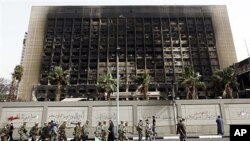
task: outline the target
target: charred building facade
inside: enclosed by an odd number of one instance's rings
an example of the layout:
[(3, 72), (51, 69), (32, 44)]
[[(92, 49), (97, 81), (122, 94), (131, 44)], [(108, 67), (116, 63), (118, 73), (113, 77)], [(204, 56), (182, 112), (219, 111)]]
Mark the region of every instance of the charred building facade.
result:
[(250, 57), (247, 58), (241, 61), (236, 63), (233, 65), (235, 69), (237, 76), (237, 80), (240, 85), (239, 88), (239, 97), (242, 98), (250, 98)]
[(147, 72), (151, 77), (149, 88), (149, 98), (155, 98), (166, 97), (172, 90), (174, 83), (177, 96), (181, 97), (185, 95), (184, 89), (178, 86), (178, 82), (182, 80), (182, 72), (185, 65), (192, 65), (196, 71), (202, 75), (203, 81), (208, 82), (210, 77), (215, 70), (226, 67), (235, 62), (236, 57), (226, 6), (135, 6), (73, 7), (59, 7), (33, 7), (32, 9), (24, 60), (24, 66), (25, 70), (24, 75), (19, 91), (20, 97), (27, 100), (31, 100), (31, 93), (38, 98), (54, 100), (56, 84), (48, 84), (48, 75), (54, 66), (60, 66), (65, 69), (71, 69), (69, 85), (62, 90), (62, 98), (69, 97), (80, 97), (95, 98), (99, 93), (97, 88), (98, 80), (101, 76), (109, 72), (116, 78), (117, 64), (118, 62), (120, 84), (119, 89), (121, 98), (133, 99), (141, 96), (135, 92), (138, 87), (134, 80), (134, 78)]

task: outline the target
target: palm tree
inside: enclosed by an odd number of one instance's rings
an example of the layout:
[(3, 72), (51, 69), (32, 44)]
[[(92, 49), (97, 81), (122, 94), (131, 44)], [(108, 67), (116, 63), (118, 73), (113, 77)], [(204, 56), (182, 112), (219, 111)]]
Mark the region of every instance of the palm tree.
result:
[(219, 85), (217, 86), (220, 92), (221, 91), (222, 91), (221, 89), (223, 89), (222, 97), (223, 95), (223, 98), (233, 98), (233, 93), (232, 95), (233, 89), (233, 87), (237, 88), (239, 84), (238, 83), (236, 79), (234, 69), (229, 67), (230, 68), (226, 68), (222, 70), (215, 72), (212, 77), (212, 80), (214, 84)]
[(111, 73), (107, 73), (107, 74), (102, 75), (98, 81), (99, 82), (99, 86), (102, 91), (104, 91), (104, 93), (107, 93), (107, 100), (110, 100), (110, 95), (115, 91), (116, 85), (116, 79), (114, 79)]
[(205, 88), (205, 83), (200, 81), (201, 75), (198, 74), (200, 73), (196, 73), (191, 66), (185, 66), (183, 74), (184, 80), (180, 83), (183, 85), (187, 88), (188, 91), (187, 94), (186, 98), (189, 99), (198, 99), (197, 90), (199, 88)]
[(12, 81), (10, 87), (8, 100), (11, 101), (15, 101), (16, 99), (15, 92), (19, 91), (18, 90), (19, 85), (23, 75), (23, 67), (21, 65), (17, 65), (16, 67), (15, 65), (14, 72), (12, 74)]
[(151, 76), (149, 74), (145, 73), (144, 74), (137, 77), (135, 81), (136, 81), (136, 82), (139, 86), (138, 88), (140, 91), (142, 95), (143, 93), (144, 99), (147, 99), (148, 87), (148, 86), (150, 82)]
[(57, 85), (56, 91), (56, 95), (55, 99), (56, 101), (60, 101), (61, 93), (62, 84), (63, 85), (67, 85), (69, 81), (70, 73), (70, 71), (68, 70), (63, 70), (62, 67), (58, 66), (55, 66), (57, 67), (53, 67), (55, 68), (49, 73), (48, 78), (50, 82), (55, 82)]

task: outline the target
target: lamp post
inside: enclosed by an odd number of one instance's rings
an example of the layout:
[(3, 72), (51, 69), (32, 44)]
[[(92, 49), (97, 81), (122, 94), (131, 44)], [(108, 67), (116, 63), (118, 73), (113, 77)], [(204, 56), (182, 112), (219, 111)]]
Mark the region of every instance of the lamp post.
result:
[(176, 120), (178, 120), (177, 115), (176, 105), (175, 96), (175, 91), (174, 80), (172, 80), (172, 95), (173, 109), (174, 114), (175, 128), (177, 132), (177, 125), (178, 121)]
[(116, 67), (117, 71), (117, 88), (116, 86), (117, 91), (116, 89), (117, 93), (116, 92), (117, 96), (116, 94), (117, 97), (116, 98), (117, 100), (117, 135), (118, 133), (119, 118), (119, 52), (120, 48), (118, 45), (116, 53), (116, 59), (117, 67), (116, 65), (117, 69)]

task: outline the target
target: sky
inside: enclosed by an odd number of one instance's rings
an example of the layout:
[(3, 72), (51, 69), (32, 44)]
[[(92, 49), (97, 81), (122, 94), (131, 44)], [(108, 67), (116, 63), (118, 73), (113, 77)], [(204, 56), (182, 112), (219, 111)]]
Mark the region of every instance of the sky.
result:
[(227, 5), (227, 6), (231, 28), (233, 35), (234, 43), (237, 56), (237, 60), (240, 61), (248, 57), (250, 53), (250, 16), (246, 14), (250, 14), (250, 9), (249, 7), (250, 1), (246, 0), (0, 0), (0, 77), (3, 77), (7, 79), (11, 79), (11, 73), (16, 65), (20, 64), (22, 49), (22, 44), (25, 32), (27, 32), (28, 28), (31, 6), (52, 5), (86, 5), (84, 6), (93, 5)]

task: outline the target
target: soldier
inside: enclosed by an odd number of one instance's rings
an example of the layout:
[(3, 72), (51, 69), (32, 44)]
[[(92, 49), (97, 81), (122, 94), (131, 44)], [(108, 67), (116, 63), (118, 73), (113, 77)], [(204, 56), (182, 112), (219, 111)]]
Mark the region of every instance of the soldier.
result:
[(14, 127), (12, 122), (9, 128), (9, 132), (8, 130), (9, 134), (8, 132), (9, 136), (9, 140), (12, 141), (13, 141), (13, 135)]
[(76, 141), (80, 141), (81, 139), (81, 122), (78, 122), (75, 127), (74, 130), (73, 134), (74, 136), (74, 140)]
[(50, 140), (53, 141), (57, 141), (58, 129), (59, 124), (54, 123), (56, 124), (52, 127), (51, 128), (53, 129), (50, 129)]
[(32, 139), (30, 140), (35, 141), (36, 141), (36, 137), (38, 134), (38, 123), (35, 123), (35, 124), (31, 129), (29, 133)]
[(121, 141), (126, 140), (128, 140), (127, 134), (128, 130), (128, 122), (125, 122), (125, 126), (123, 126), (122, 132)]
[(186, 134), (186, 128), (183, 122), (184, 122), (185, 119), (181, 119), (177, 125), (177, 134), (180, 134), (179, 139), (180, 137), (180, 141), (185, 141), (187, 137)]
[(149, 139), (149, 141), (151, 141), (152, 129), (148, 119), (146, 120), (145, 133), (146, 140)]
[(67, 141), (66, 132), (66, 121), (64, 121), (59, 127), (59, 140), (62, 140)]
[(123, 124), (124, 122), (122, 120), (120, 125), (119, 123), (118, 130), (118, 140), (121, 140), (123, 136), (123, 131), (124, 125)]
[(23, 125), (19, 128), (18, 132), (20, 136), (20, 141), (22, 141), (24, 137), (22, 136), (24, 135), (28, 136), (27, 133), (26, 126), (26, 122), (23, 122)]
[(106, 121), (103, 121), (103, 124), (101, 129), (102, 131), (102, 141), (107, 141), (108, 133), (108, 131), (109, 133), (108, 128), (106, 124)]
[(85, 141), (88, 139), (88, 133), (89, 135), (88, 128), (89, 124), (88, 126), (89, 122), (87, 119), (86, 122), (82, 127), (82, 140)]
[(154, 141), (157, 135), (156, 128), (156, 121), (155, 116), (152, 116), (153, 119), (152, 124), (152, 131), (153, 135), (153, 139)]
[(41, 135), (39, 139), (40, 140), (45, 141), (43, 140), (48, 140), (50, 135), (49, 134), (49, 124), (45, 122), (44, 125), (41, 130)]
[(95, 137), (101, 140), (102, 136), (102, 124), (99, 120), (97, 127), (96, 126)]
[(142, 135), (143, 128), (143, 124), (142, 120), (139, 120), (139, 122), (137, 126), (136, 125), (136, 129), (138, 132), (138, 137), (139, 135), (138, 140), (138, 141), (142, 141), (143, 133)]
[(1, 140), (2, 141), (7, 141), (8, 137), (8, 132), (9, 126), (7, 123), (6, 126), (0, 130)]

